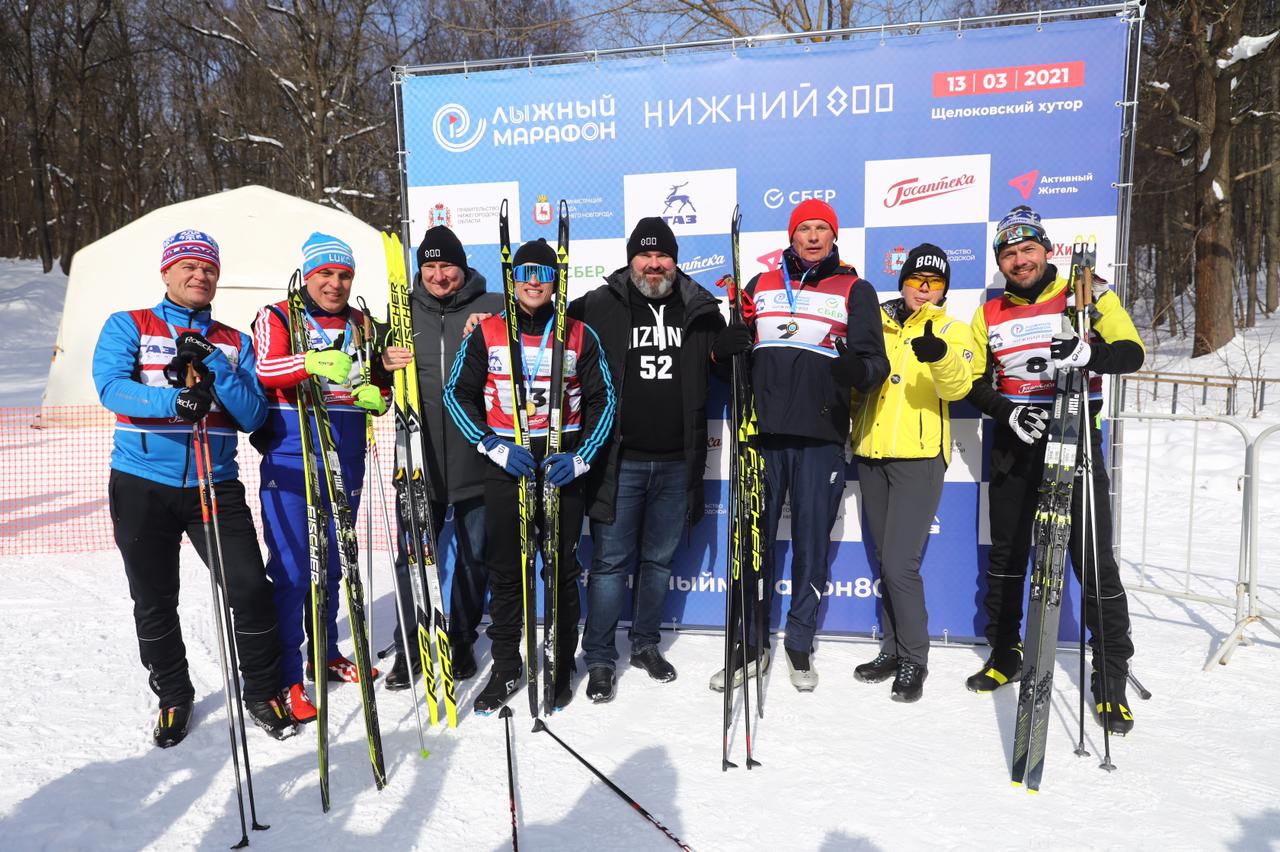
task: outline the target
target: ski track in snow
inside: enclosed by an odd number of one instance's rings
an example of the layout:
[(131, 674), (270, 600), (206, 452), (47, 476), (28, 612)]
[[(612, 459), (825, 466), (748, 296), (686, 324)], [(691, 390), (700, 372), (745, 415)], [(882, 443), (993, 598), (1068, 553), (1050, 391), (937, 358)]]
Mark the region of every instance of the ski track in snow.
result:
[[(1033, 797), (1007, 783), (1017, 688), (975, 697), (962, 681), (980, 665), (986, 649), (935, 643), (923, 701), (912, 706), (889, 702), (889, 684), (858, 684), (850, 670), (876, 653), (870, 641), (819, 640), (815, 664), (822, 679), (816, 694), (800, 695), (791, 688), (775, 643), (774, 668), (766, 680), (766, 716), (754, 731), (759, 770), (719, 770), (721, 699), (705, 682), (722, 658), (722, 639), (706, 635), (664, 633), (663, 645), (681, 677), (664, 686), (627, 667), (622, 634), (618, 697), (610, 705), (590, 705), (580, 671), (574, 704), (548, 721), (552, 729), (697, 850), (1097, 849), (1280, 850), (1280, 639), (1257, 627), (1227, 665), (1200, 670), (1234, 623), (1232, 607), (1179, 601), (1134, 591), (1140, 583), (1230, 598), (1236, 578), (1242, 449), (1238, 435), (1227, 427), (1128, 423), (1125, 432), (1121, 561), (1133, 618), (1136, 674), (1155, 695), (1148, 703), (1129, 693), (1138, 723), (1133, 736), (1111, 740), (1115, 774), (1098, 770), (1102, 730), (1086, 718), (1087, 758), (1075, 758), (1078, 664), (1074, 651), (1060, 651), (1043, 793)], [(182, 619), (197, 698), (194, 728), (181, 746), (159, 751), (149, 742), (155, 704), (138, 660), (127, 587), (117, 552), (0, 559), (0, 626), (20, 667), (0, 699), (0, 850), (219, 849), (238, 840), (239, 830), (208, 578), (190, 546), (183, 546)], [(273, 828), (251, 834), (252, 848), (265, 850), (511, 848), (503, 724), (468, 709), (488, 669), (483, 638), (480, 677), (459, 685), (460, 728), (428, 732), (429, 760), (421, 760), (409, 694), (377, 690), (390, 783), (380, 794), (373, 789), (356, 687), (335, 687), (331, 693), (331, 813), (320, 813), (313, 727), (279, 744), (251, 725), (248, 733), (259, 819)], [(532, 734), (523, 691), (512, 700), (521, 843), (528, 850), (662, 850), (673, 845), (544, 734)], [(0, 317), (29, 333), (0, 340), (0, 405), (38, 405), (59, 320), (66, 279), (29, 261), (0, 260)], [(1261, 451), (1261, 603), (1280, 609), (1280, 499), (1280, 436)], [(1237, 336), (1223, 357), (1254, 362), (1268, 376), (1280, 376), (1279, 317)], [(1185, 341), (1169, 340), (1150, 356), (1148, 368), (1226, 373), (1223, 361), (1189, 360)], [(379, 553), (374, 648), (389, 643), (393, 607), (385, 557)], [(1280, 392), (1260, 420), (1244, 421), (1251, 435), (1280, 420)], [(741, 715), (736, 720), (733, 757), (742, 763)], [(1200, 457), (1194, 478), (1185, 462), (1198, 442)], [(345, 618), (339, 621), (342, 647), (349, 648)]]

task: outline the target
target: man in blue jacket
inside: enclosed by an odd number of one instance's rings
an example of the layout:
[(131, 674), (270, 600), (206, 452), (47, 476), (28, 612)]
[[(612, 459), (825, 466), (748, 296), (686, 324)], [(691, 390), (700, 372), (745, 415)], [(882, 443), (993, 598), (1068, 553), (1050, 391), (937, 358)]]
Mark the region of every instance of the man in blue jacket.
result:
[[(187, 229), (165, 240), (159, 269), (167, 294), (155, 308), (116, 312), (107, 319), (95, 349), (92, 373), (102, 404), (117, 415), (109, 485), (110, 514), (129, 585), (141, 658), (161, 708), (152, 738), (161, 749), (180, 743), (189, 729), (194, 696), (178, 614), (180, 541), (184, 531), (207, 565), (191, 425), (203, 419), (207, 426), (228, 600), (231, 606), (246, 707), (255, 723), (279, 740), (297, 732), (279, 693), (280, 648), (271, 591), (236, 464), (237, 432), (257, 429), (267, 417), (266, 398), (256, 378), (254, 349), (248, 336), (211, 319), (210, 305), (216, 291), (220, 268), (217, 243), (202, 232)], [(197, 384), (182, 387), (189, 365), (202, 377)]]

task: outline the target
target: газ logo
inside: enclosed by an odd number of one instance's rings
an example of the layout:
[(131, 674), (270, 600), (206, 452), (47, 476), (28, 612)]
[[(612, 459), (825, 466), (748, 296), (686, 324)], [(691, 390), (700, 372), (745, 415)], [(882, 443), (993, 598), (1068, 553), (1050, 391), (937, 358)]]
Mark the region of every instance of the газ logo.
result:
[[(697, 222), (696, 209), (687, 193), (680, 193), (679, 190), (688, 185), (688, 181), (672, 186), (665, 200), (665, 204), (661, 217), (670, 224), (692, 224)], [(675, 210), (671, 211), (674, 204)]]
[(883, 204), (887, 209), (963, 190), (975, 184), (975, 176), (971, 174), (963, 174), (954, 178), (946, 177), (924, 184), (919, 183), (919, 177), (908, 178), (889, 186)]
[(450, 103), (441, 106), (436, 112), (432, 121), (432, 129), (436, 140), (441, 147), (450, 152), (457, 153), (465, 152), (476, 146), (483, 137), (487, 122), (482, 118), (477, 122), (475, 130), (469, 134), (471, 123), (470, 115), (465, 108), (458, 104)]
[(552, 207), (546, 195), (538, 195), (533, 212), (534, 221), (540, 225), (547, 225), (552, 221), (553, 217)]

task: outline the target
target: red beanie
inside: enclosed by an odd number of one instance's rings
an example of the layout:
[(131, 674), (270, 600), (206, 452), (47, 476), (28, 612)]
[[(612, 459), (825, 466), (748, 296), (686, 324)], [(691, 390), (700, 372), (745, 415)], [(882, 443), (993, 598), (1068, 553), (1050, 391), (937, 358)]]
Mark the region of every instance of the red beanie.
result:
[(820, 199), (807, 199), (796, 206), (791, 215), (788, 230), (788, 238), (793, 237), (796, 229), (804, 221), (816, 219), (824, 221), (830, 225), (834, 234), (838, 239), (838, 222), (836, 213), (830, 205)]

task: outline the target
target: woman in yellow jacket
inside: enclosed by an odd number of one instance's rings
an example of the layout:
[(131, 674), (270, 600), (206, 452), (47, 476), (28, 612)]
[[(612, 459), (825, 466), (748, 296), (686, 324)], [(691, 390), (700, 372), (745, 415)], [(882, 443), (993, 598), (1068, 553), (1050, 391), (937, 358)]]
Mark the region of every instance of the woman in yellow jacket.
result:
[(926, 242), (910, 251), (900, 273), (899, 287), (903, 297), (885, 302), (881, 307), (885, 344), (890, 364), (890, 376), (878, 390), (853, 401), (851, 441), (858, 468), (863, 507), (881, 567), (881, 625), (884, 636), (876, 659), (855, 668), (855, 678), (870, 683), (893, 677), (892, 699), (909, 703), (920, 699), (927, 670), (929, 643), (926, 606), (920, 563), (943, 486), (945, 469), (950, 459), (949, 402), (964, 398), (971, 386), (974, 346), (969, 326), (948, 316), (943, 305), (949, 285), (949, 264), (944, 250)]

